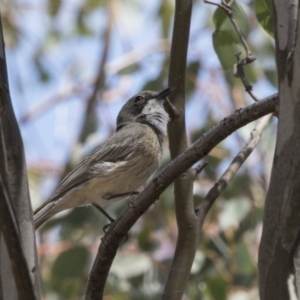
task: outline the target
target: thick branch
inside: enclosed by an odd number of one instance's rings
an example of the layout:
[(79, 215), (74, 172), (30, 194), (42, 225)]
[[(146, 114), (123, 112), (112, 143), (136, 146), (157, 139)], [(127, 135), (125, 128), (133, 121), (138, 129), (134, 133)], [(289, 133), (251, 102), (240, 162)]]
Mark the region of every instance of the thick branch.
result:
[(4, 239), (8, 252), (13, 273), (16, 284), (19, 299), (35, 299), (34, 291), (25, 257), (24, 256), (19, 233), (17, 225), (17, 221), (13, 212), (12, 205), (13, 201), (9, 197), (8, 188), (9, 184), (7, 178), (8, 170), (6, 160), (5, 140), (3, 134), (3, 126), (0, 118), (0, 160), (2, 163), (0, 169), (0, 233), (3, 234)]
[(117, 220), (111, 226), (108, 232), (102, 239), (88, 282), (86, 299), (101, 299), (109, 271), (121, 240), (125, 237), (129, 230), (137, 220), (155, 201), (164, 190), (181, 174), (191, 167), (198, 161), (204, 157), (218, 144), (236, 130), (257, 119), (265, 115), (275, 112), (277, 105), (277, 94), (271, 96), (242, 109), (238, 110), (227, 118), (211, 129), (186, 150), (167, 165), (134, 200), (134, 205), (126, 208)]
[(3, 234), (5, 242), (8, 252), (13, 273), (17, 288), (18, 299), (23, 300), (31, 300), (36, 299), (35, 294), (34, 288), (30, 277), (28, 267), (25, 256), (24, 256), (19, 233), (16, 225), (16, 221), (12, 212), (12, 209), (9, 204), (11, 201), (8, 195), (7, 190), (2, 179), (2, 176), (0, 176), (0, 233)]
[[(37, 259), (31, 205), (28, 186), (26, 167), (24, 156), (23, 144), (17, 122), (13, 110), (9, 92), (9, 86), (7, 74), (6, 61), (2, 25), (0, 19), (0, 124), (0, 230), (1, 234), (0, 238), (1, 242), (0, 249), (0, 286), (2, 289), (1, 293), (5, 299), (14, 299), (18, 297), (20, 299), (35, 299), (39, 294), (39, 275), (37, 265)], [(5, 242), (6, 243), (2, 243), (2, 234)], [(9, 255), (9, 261), (7, 261)]]
[(276, 299), (289, 299), (287, 280), (290, 274), (296, 274), (296, 285), (300, 287), (300, 267), (298, 263), (294, 264), (300, 259), (300, 253), (298, 249), (300, 241), (300, 160), (299, 152), (300, 142), (300, 88), (299, 84), (300, 72), (300, 20), (299, 1), (287, 1), (273, 0), (273, 9), (276, 50), (276, 59), (278, 72), (279, 94), (280, 103), (279, 110), (277, 137), (270, 182), (265, 204), (262, 236), (259, 251), (259, 284), (261, 300)]

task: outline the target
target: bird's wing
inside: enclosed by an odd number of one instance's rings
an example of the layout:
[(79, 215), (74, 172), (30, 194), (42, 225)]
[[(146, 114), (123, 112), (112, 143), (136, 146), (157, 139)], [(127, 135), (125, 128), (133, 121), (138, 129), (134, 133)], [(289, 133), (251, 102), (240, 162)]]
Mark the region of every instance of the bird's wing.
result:
[[(111, 166), (120, 161), (124, 161), (138, 149), (144, 134), (143, 128), (140, 126), (129, 126), (124, 130), (118, 131), (106, 142), (95, 150), (92, 154), (87, 157), (79, 164), (64, 178), (53, 196), (35, 211), (35, 215), (38, 212), (49, 203), (62, 197), (72, 189), (95, 177), (94, 172), (95, 164), (108, 163), (107, 167)], [(101, 168), (97, 167), (97, 177), (101, 177)], [(103, 168), (103, 172), (107, 171), (108, 169)]]

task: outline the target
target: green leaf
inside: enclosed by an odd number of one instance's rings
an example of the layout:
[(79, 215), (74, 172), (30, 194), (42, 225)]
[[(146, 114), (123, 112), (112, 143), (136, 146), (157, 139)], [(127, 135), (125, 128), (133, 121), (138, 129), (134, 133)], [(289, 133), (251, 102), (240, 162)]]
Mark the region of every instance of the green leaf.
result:
[(52, 266), (50, 282), (49, 283), (53, 290), (57, 292), (61, 297), (61, 299), (78, 299), (78, 295), (82, 294), (86, 280), (86, 276), (85, 271), (89, 262), (90, 255), (86, 248), (80, 246), (76, 246), (72, 248), (61, 253), (57, 258)]
[(43, 63), (42, 58), (41, 52), (39, 50), (34, 57), (34, 62), (37, 69), (38, 74), (41, 81), (45, 83), (46, 82), (48, 82), (50, 78), (50, 76), (48, 72)]
[(93, 32), (86, 24), (86, 19), (87, 15), (85, 11), (82, 10), (78, 12), (77, 19), (77, 33), (84, 36), (88, 36), (93, 34)]
[(54, 17), (56, 16), (61, 6), (61, 0), (49, 0), (48, 5), (48, 9), (51, 16)]
[(190, 97), (194, 91), (196, 86), (195, 81), (196, 83), (198, 73), (201, 67), (201, 65), (199, 61), (193, 61), (188, 64), (186, 70), (186, 79), (187, 77), (186, 84), (186, 100), (187, 102), (190, 98)]
[[(235, 54), (242, 52), (244, 48), (241, 43), (240, 39), (229, 18), (222, 8), (218, 7), (215, 12), (213, 16), (213, 21), (215, 25), (215, 31), (213, 35), (213, 42), (214, 48), (222, 65), (225, 70), (231, 68), (236, 62)], [(248, 19), (246, 14), (242, 6), (235, 1), (232, 6), (232, 12), (235, 19), (245, 38), (247, 37), (249, 30)]]
[(141, 232), (138, 237), (138, 243), (141, 249), (142, 249), (145, 251), (150, 251), (156, 248), (157, 244), (156, 246), (157, 243), (153, 242), (151, 238), (151, 235), (154, 230), (152, 224), (146, 224)]
[(86, 0), (84, 3), (86, 9), (91, 11), (96, 9), (105, 4), (106, 4), (106, 1), (102, 0)]
[(70, 249), (60, 254), (55, 261), (52, 268), (52, 273), (54, 278), (59, 282), (68, 279), (78, 277), (84, 275), (84, 271), (86, 267), (89, 260), (89, 254), (86, 248), (81, 246), (77, 246)]
[(245, 218), (239, 223), (239, 226), (236, 232), (235, 233), (235, 240), (238, 241), (243, 238), (244, 234), (248, 231), (254, 230), (258, 225), (261, 221), (263, 217), (263, 208), (251, 208), (251, 209), (247, 214)]
[(274, 22), (272, 12), (272, 0), (256, 0), (255, 3), (255, 10), (257, 19), (260, 24), (268, 34), (274, 38), (274, 30), (273, 26)]
[(163, 37), (167, 38), (169, 33), (171, 21), (173, 16), (174, 10), (174, 8), (173, 1), (166, 1), (166, 0), (161, 2), (161, 5), (158, 13), (161, 18), (162, 25), (162, 29)]
[(142, 90), (147, 90), (158, 91), (163, 89), (162, 83), (162, 79), (163, 78), (159, 77), (152, 80), (151, 80), (147, 82), (146, 83), (143, 87)]
[(256, 269), (247, 245), (246, 245), (244, 241), (242, 241), (238, 244), (237, 249), (234, 258), (236, 267), (237, 269), (237, 273), (247, 275), (251, 275), (255, 272), (255, 268)]
[(245, 193), (249, 192), (250, 188), (251, 181), (251, 177), (247, 171), (245, 172), (240, 172), (235, 175), (232, 181), (223, 193), (223, 197), (229, 199), (236, 197), (241, 197), (245, 196)]
[(11, 14), (7, 13), (5, 13), (1, 16), (2, 20), (3, 27), (5, 39), (5, 46), (8, 47), (14, 47), (18, 44), (20, 35), (20, 33), (19, 29), (9, 16)]
[(278, 85), (278, 79), (277, 70), (273, 69), (272, 70), (264, 69), (264, 74), (265, 72), (266, 77), (271, 84), (275, 87), (279, 86)]
[(140, 69), (140, 65), (137, 63), (133, 63), (135, 64), (132, 64), (120, 70), (118, 73), (122, 75), (131, 74), (132, 74)]
[(225, 300), (227, 297), (227, 293), (229, 289), (229, 286), (227, 282), (220, 276), (221, 277), (214, 277), (208, 278), (208, 280), (206, 282), (208, 290), (208, 292), (211, 297), (210, 299), (212, 299)]

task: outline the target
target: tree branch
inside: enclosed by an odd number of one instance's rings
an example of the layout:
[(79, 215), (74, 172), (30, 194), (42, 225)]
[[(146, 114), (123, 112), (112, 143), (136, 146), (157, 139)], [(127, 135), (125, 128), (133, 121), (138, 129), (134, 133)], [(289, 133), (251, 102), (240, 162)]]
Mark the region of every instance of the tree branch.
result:
[(271, 117), (271, 115), (267, 115), (259, 120), (256, 126), (252, 131), (248, 140), (245, 146), (234, 158), (226, 170), (219, 179), (209, 191), (205, 198), (199, 205), (195, 210), (198, 218), (200, 229), (202, 228), (205, 218), (208, 212), (215, 201), (227, 187), (239, 169), (255, 148), (260, 140), (261, 136)]
[[(23, 145), (20, 133), (13, 110), (9, 92), (9, 86), (7, 74), (5, 51), (1, 18), (0, 19), (0, 122), (0, 234), (0, 263), (1, 267), (0, 274), (0, 284), (1, 290), (0, 294), (6, 299), (15, 299), (15, 298), (27, 300), (36, 299), (36, 295), (39, 295), (39, 274), (37, 268), (37, 260), (31, 206), (29, 194), (25, 161), (24, 156)], [(4, 243), (2, 243), (2, 234), (4, 239)]]
[(197, 177), (203, 170), (208, 164), (208, 163), (209, 162), (203, 161), (195, 168), (193, 168), (193, 175), (194, 181)]
[(295, 268), (299, 268), (299, 264), (294, 264), (295, 259), (300, 260), (300, 253), (297, 249), (300, 242), (300, 161), (299, 151), (300, 141), (300, 88), (299, 84), (300, 66), (300, 14), (298, 1), (287, 1), (273, 0), (273, 9), (277, 67), (278, 73), (279, 97), (280, 101), (279, 110), (277, 137), (270, 182), (265, 204), (262, 236), (259, 251), (258, 265), (259, 269), (259, 287), (261, 300), (272, 299), (289, 299), (287, 280), (290, 274), (296, 274), (296, 285), (300, 287), (299, 280), (300, 268), (295, 272)]
[[(141, 61), (141, 60), (154, 52), (167, 52), (170, 48), (168, 39), (161, 39), (154, 41), (128, 52), (113, 60), (105, 63), (104, 69), (104, 73), (112, 75), (118, 73), (123, 69)], [(79, 86), (77, 83), (67, 90), (60, 92), (40, 101), (41, 102), (37, 103), (21, 116), (19, 120), (20, 124), (24, 124), (37, 117), (44, 113), (48, 109), (60, 102), (65, 101), (69, 98), (75, 96), (80, 96), (80, 94), (84, 94), (87, 86), (94, 85), (98, 77), (98, 73), (95, 78), (90, 79), (86, 82)]]
[(247, 60), (243, 59), (244, 60), (240, 60), (240, 54), (242, 53), (238, 53), (237, 55), (236, 53), (237, 63), (235, 66), (234, 72), (234, 76), (239, 77), (241, 80), (245, 88), (245, 90), (255, 102), (260, 100), (253, 90), (253, 88), (246, 77), (244, 70), (244, 66), (247, 64)]
[[(186, 282), (189, 277), (198, 241), (198, 228), (194, 212), (193, 193), (194, 173), (191, 169), (175, 179), (174, 185), (175, 207), (176, 218), (178, 230), (178, 234), (175, 252), (163, 294), (162, 299), (182, 299)], [(187, 55), (192, 8), (192, 1), (180, 0), (176, 0), (175, 13), (170, 59), (169, 76), (169, 87), (176, 88), (170, 95), (171, 102), (175, 107), (178, 113), (176, 118), (172, 118), (168, 126), (169, 147), (172, 160), (187, 149), (188, 145), (185, 124), (185, 88), (186, 66)]]
[(211, 129), (200, 138), (185, 151), (168, 164), (148, 185), (134, 200), (132, 206), (126, 208), (115, 222), (111, 226), (108, 232), (104, 236), (98, 250), (98, 252), (89, 277), (86, 295), (86, 300), (97, 299), (101, 299), (109, 271), (114, 258), (121, 241), (126, 235), (130, 229), (141, 215), (158, 199), (160, 194), (181, 174), (191, 167), (198, 161), (204, 157), (219, 143), (239, 128), (265, 115), (272, 113), (276, 110), (278, 100), (277, 93), (245, 108), (238, 110), (227, 118), (223, 119), (220, 123)]
[(0, 233), (3, 234), (4, 239), (8, 252), (13, 273), (17, 289), (18, 299), (23, 300), (32, 300), (36, 299), (34, 288), (31, 279), (30, 274), (26, 260), (23, 251), (20, 239), (20, 236), (13, 213), (13, 208), (9, 205), (12, 201), (9, 198), (7, 190), (1, 175), (0, 178)]
[(253, 91), (252, 86), (246, 78), (244, 70), (244, 66), (251, 63), (256, 60), (252, 53), (250, 48), (246, 40), (238, 23), (235, 19), (233, 15), (232, 8), (233, 1), (226, 2), (225, 0), (221, 0), (221, 4), (213, 2), (208, 0), (204, 0), (204, 2), (213, 5), (217, 6), (224, 10), (231, 22), (244, 48), (246, 53), (246, 57), (241, 60), (240, 57), (241, 53), (236, 53), (235, 55), (237, 59), (237, 63), (234, 67), (234, 71), (233, 72), (234, 76), (239, 77), (244, 85), (246, 91), (254, 101), (259, 101), (259, 99)]

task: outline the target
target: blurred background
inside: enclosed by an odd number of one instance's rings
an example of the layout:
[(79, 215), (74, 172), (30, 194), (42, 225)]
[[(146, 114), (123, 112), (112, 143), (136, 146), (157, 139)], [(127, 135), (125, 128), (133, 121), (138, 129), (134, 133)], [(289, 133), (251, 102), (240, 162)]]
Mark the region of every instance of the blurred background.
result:
[[(116, 117), (123, 104), (132, 96), (143, 89), (158, 90), (167, 87), (170, 45), (172, 36), (175, 1), (109, 0), (1, 0), (1, 12), (4, 29), (11, 96), (25, 146), (32, 205), (34, 209), (49, 197), (66, 174), (97, 146), (114, 133)], [(228, 299), (233, 300), (258, 299), (256, 264), (264, 202), (269, 180), (275, 142), (276, 121), (273, 117), (256, 149), (212, 208), (206, 220), (184, 299)], [(194, 0), (186, 74), (186, 122), (190, 144), (210, 128), (237, 109), (252, 103), (240, 81), (232, 76), (235, 54), (243, 49), (234, 35), (220, 34), (232, 29), (231, 24), (214, 12), (216, 7)], [(164, 287), (175, 248), (177, 231), (174, 209), (172, 185), (171, 185), (133, 227), (128, 238), (119, 249), (107, 282), (105, 300), (132, 299), (159, 299)], [(91, 206), (64, 212), (51, 220), (36, 235), (42, 275), (42, 288), (44, 299), (83, 299), (87, 278), (103, 233), (102, 227), (109, 222)], [(266, 9), (261, 2), (243, 0), (235, 7), (238, 21), (257, 60), (245, 69), (247, 76), (260, 99), (277, 91), (273, 39), (259, 23), (258, 18), (268, 32), (268, 24), (263, 17)], [(195, 182), (194, 191), (195, 206), (200, 202), (245, 143), (254, 124), (249, 124), (218, 145), (205, 159), (209, 164)], [(126, 205), (126, 200), (106, 207), (112, 217), (117, 217)], [(164, 150), (163, 166), (170, 161), (167, 139)]]

